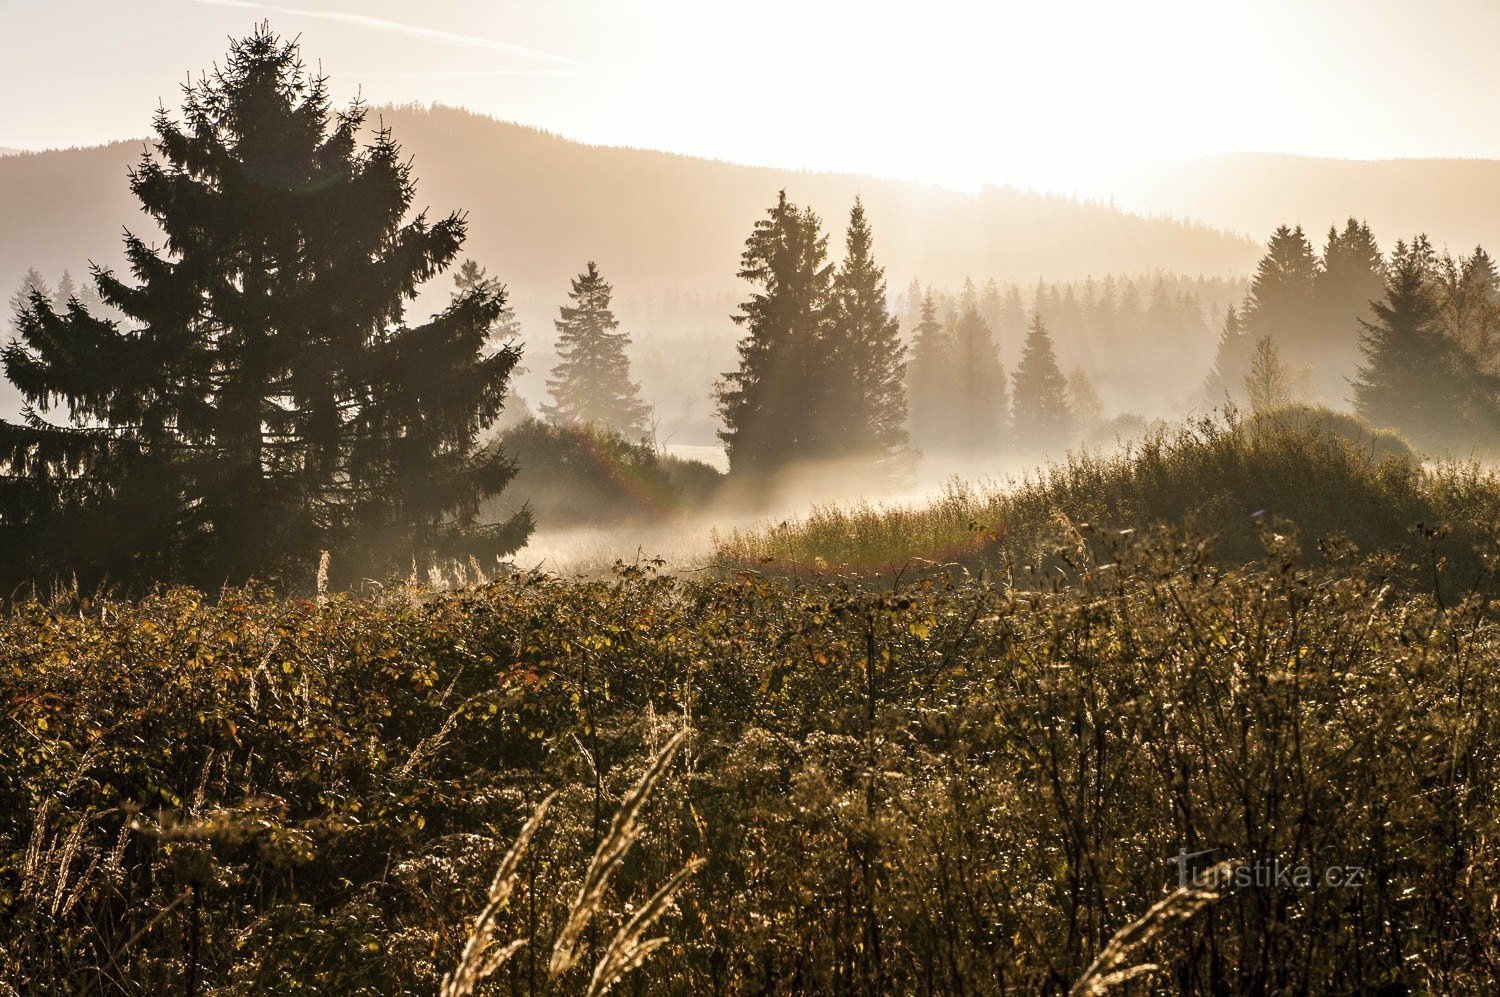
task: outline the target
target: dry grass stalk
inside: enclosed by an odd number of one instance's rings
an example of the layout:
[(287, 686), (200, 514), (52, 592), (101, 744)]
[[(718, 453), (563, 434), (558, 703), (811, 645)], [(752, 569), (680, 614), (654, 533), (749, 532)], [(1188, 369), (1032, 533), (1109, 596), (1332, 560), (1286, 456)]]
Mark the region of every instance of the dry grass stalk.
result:
[(598, 963), (588, 991), (589, 997), (596, 997), (605, 993), (626, 974), (641, 965), (651, 952), (668, 940), (664, 937), (644, 938), (645, 934), (668, 908), (676, 894), (691, 876), (703, 866), (705, 860), (698, 858), (691, 861), (662, 886), (616, 934)]
[(609, 881), (640, 834), (637, 818), (654, 787), (667, 770), (674, 756), (686, 739), (687, 731), (684, 727), (673, 735), (648, 767), (635, 788), (622, 802), (615, 814), (608, 832), (596, 850), (566, 924), (555, 943), (549, 968), (550, 975), (555, 979), (572, 969), (578, 961), (578, 949), (586, 928), (601, 906)]
[(457, 965), (450, 974), (445, 975), (440, 992), (443, 997), (468, 997), (479, 983), (497, 970), (527, 943), (528, 939), (521, 938), (497, 948), (494, 937), (497, 917), (508, 901), (517, 882), (520, 861), (556, 794), (552, 793), (540, 803), (520, 832), (498, 867), (489, 889), (485, 907), (478, 914)]
[(1197, 876), (1192, 885), (1178, 888), (1152, 906), (1141, 918), (1119, 930), (1069, 991), (1070, 997), (1096, 997), (1132, 980), (1160, 971), (1161, 967), (1155, 963), (1125, 964), (1170, 928), (1187, 920), (1224, 895), (1224, 887), (1230, 882), (1236, 861), (1224, 861)]

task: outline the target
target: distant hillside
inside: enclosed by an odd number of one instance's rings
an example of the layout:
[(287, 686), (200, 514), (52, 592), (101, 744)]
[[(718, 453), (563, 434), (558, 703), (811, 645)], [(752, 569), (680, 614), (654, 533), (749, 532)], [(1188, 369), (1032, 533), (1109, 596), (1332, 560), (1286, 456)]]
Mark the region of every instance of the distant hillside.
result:
[[(744, 238), (781, 188), (823, 213), (834, 254), (840, 253), (844, 218), (855, 195), (863, 196), (894, 293), (913, 277), (954, 288), (966, 277), (1028, 280), (1156, 270), (1212, 275), (1242, 274), (1253, 266), (1258, 251), (1252, 241), (1198, 225), (1132, 215), (1098, 204), (1007, 189), (971, 194), (889, 180), (749, 167), (652, 151), (587, 146), (530, 128), (450, 109), (394, 108), (377, 112), (415, 162), (420, 207), (468, 210), (471, 236), (466, 252), (510, 284), (529, 345), (522, 391), (535, 400), (550, 360), (551, 321), (573, 275), (594, 258), (616, 286), (618, 311), (637, 341), (638, 373), (677, 442), (707, 442), (711, 380), (732, 363), (736, 332), (728, 317), (740, 288), (735, 275)], [(31, 265), (54, 281), (64, 267), (80, 274), (88, 260), (119, 265), (121, 228), (145, 226), (127, 189), (126, 170), (141, 154), (140, 142), (0, 159), (0, 288), (8, 295)]]
[(1301, 223), (1319, 245), (1329, 226), (1352, 216), (1369, 221), (1384, 248), (1421, 231), (1458, 253), (1481, 243), (1492, 249), (1500, 247), (1500, 161), (1477, 159), (1414, 159), (1363, 161), (1313, 158), (1275, 154), (1244, 153), (1194, 159), (1149, 170), (1122, 182), (1114, 197), (1122, 208), (1192, 218), (1245, 233), (1263, 241), (1279, 223)]

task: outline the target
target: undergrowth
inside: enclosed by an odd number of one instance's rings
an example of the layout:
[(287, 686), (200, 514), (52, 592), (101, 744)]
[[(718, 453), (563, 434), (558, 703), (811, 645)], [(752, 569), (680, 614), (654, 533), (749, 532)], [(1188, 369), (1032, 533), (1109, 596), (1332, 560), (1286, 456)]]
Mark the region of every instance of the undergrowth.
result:
[[(598, 965), (650, 895), (705, 859), (690, 883), (659, 907), (661, 948), (625, 982), (641, 993), (1099, 993), (1120, 979), (1181, 993), (1482, 992), (1500, 973), (1500, 810), (1493, 773), (1500, 750), (1500, 612), (1491, 587), (1453, 591), (1430, 534), (1426, 553), (1301, 556), (1290, 534), (1259, 530), (1255, 555), (1224, 569), (1203, 544), (1157, 529), (1122, 535), (1078, 529), (1072, 547), (1048, 555), (1067, 568), (1024, 588), (985, 574), (925, 577), (882, 588), (836, 579), (800, 584), (746, 574), (684, 582), (636, 565), (594, 582), (525, 575), (464, 592), (391, 591), (374, 598), (294, 601), (251, 590), (207, 596), (177, 588), (137, 601), (65, 599), (17, 604), (0, 622), (0, 978), (20, 993), (217, 992), (435, 993), (482, 925), (489, 940), (530, 939), (476, 986), (479, 993), (579, 993), (589, 974), (552, 976), (547, 955), (567, 933), (614, 814), (678, 728), (691, 732), (638, 815), (638, 840), (599, 889), (588, 925), (574, 928), (579, 965)], [(1179, 850), (1258, 867), (1360, 870), (1358, 883), (1255, 882), (1212, 894), (1178, 879)], [(487, 890), (523, 825), (551, 797), (499, 904)], [(1174, 466), (1165, 450), (1141, 467), (1138, 496)]]

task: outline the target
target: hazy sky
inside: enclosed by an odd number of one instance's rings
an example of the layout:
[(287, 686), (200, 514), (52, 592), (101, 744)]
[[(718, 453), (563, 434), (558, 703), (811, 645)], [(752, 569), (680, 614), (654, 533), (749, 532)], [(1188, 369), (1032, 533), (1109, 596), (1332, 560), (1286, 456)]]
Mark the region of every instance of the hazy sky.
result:
[(300, 35), (310, 64), (321, 62), (341, 96), (361, 91), (369, 101), (441, 101), (600, 143), (639, 145), (752, 163), (865, 172), (971, 187), (991, 180), (1070, 190), (1146, 161), (1244, 149), (1369, 158), (1392, 156), (1500, 156), (1500, 0), (1065, 0), (892, 3), (827, 0), (285, 0), (0, 0), (0, 147), (45, 148), (144, 135), (159, 99), (175, 106), (178, 83), (223, 55), (228, 34), (244, 34), (262, 17), (283, 34)]

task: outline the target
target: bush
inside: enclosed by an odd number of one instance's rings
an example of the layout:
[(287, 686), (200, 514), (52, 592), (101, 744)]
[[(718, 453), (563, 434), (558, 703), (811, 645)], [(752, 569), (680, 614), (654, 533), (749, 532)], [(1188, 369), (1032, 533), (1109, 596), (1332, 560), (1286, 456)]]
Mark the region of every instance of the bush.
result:
[(26, 602), (0, 619), (0, 692), (10, 732), (0, 743), (0, 977), (22, 992), (180, 992), (191, 973), (205, 992), (431, 993), (456, 960), (500, 856), (540, 799), (561, 790), (521, 865), (495, 933), (533, 941), (486, 985), (498, 993), (578, 992), (546, 983), (546, 959), (611, 814), (667, 735), (687, 720), (694, 733), (641, 816), (643, 834), (601, 900), (598, 940), (608, 939), (645, 895), (696, 857), (708, 858), (659, 931), (670, 940), (637, 977), (643, 992), (1065, 992), (1112, 937), (1178, 884), (1171, 856), (1200, 849), (1248, 868), (1360, 869), (1358, 883), (1330, 888), (1273, 880), (1240, 888), (1145, 947), (1163, 988), (1185, 993), (1485, 992), (1500, 965), (1500, 810), (1492, 764), (1499, 751), (1500, 639), (1494, 595), (1451, 602), (1389, 586), (1390, 559), (1300, 568), (1282, 549), (1228, 572), (1205, 567), (1194, 543), (1137, 534), (1082, 552), (1075, 584), (1053, 592), (931, 577), (891, 593), (834, 581), (802, 586), (749, 577), (683, 582), (635, 569), (586, 583), (527, 576), (460, 594), (394, 590), (373, 600), (281, 601), (259, 593), (169, 591), (139, 602)]
[(537, 419), (529, 419), (503, 432), (497, 443), (519, 466), (519, 472), (495, 507), (507, 511), (524, 503), (531, 507), (538, 527), (546, 529), (659, 521), (704, 505), (715, 493), (723, 475), (707, 464), (663, 454), (648, 442), (631, 442), (619, 433), (597, 427), (560, 426)]

